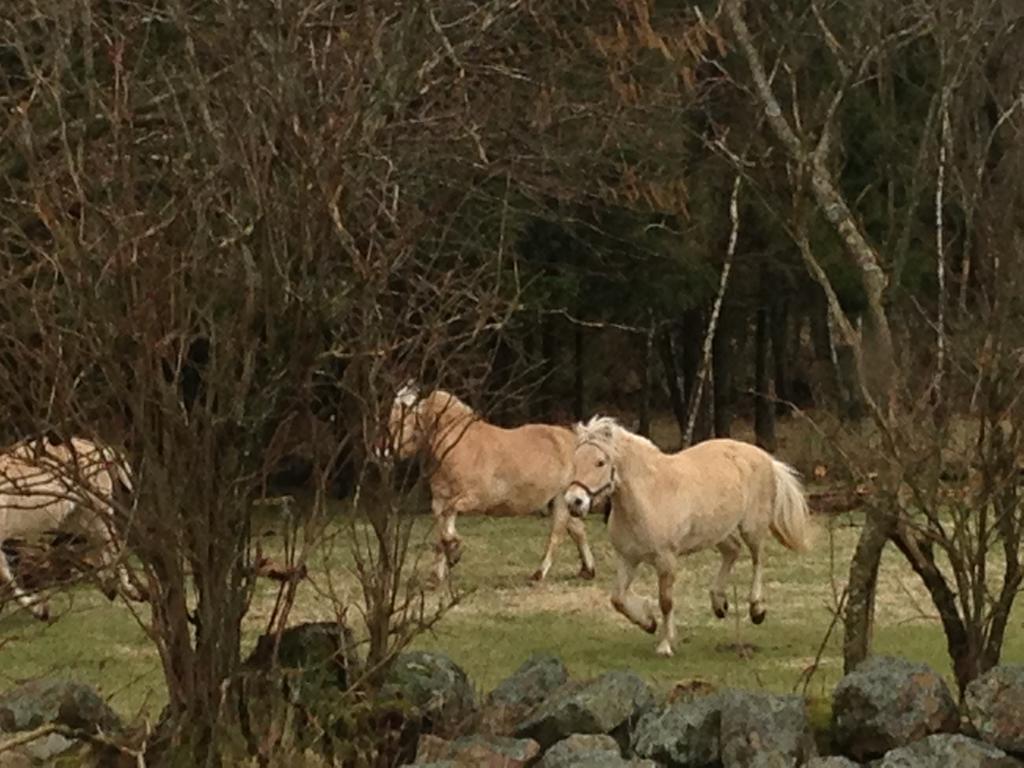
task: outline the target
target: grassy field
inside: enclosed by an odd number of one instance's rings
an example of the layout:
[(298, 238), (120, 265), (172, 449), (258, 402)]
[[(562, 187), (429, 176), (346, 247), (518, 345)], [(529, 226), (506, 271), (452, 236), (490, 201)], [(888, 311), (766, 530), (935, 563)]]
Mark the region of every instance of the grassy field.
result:
[[(574, 676), (590, 676), (615, 668), (631, 667), (663, 692), (677, 682), (700, 679), (723, 685), (790, 691), (801, 684), (801, 675), (813, 662), (825, 638), (857, 533), (855, 517), (843, 515), (818, 522), (823, 528), (816, 551), (798, 557), (772, 543), (766, 572), (767, 621), (758, 628), (747, 621), (745, 597), (750, 570), (749, 561), (740, 561), (734, 574), (733, 613), (723, 622), (712, 617), (707, 592), (717, 559), (708, 552), (687, 559), (676, 588), (680, 641), (674, 659), (656, 658), (653, 638), (630, 625), (610, 608), (608, 596), (614, 575), (612, 553), (602, 521), (594, 517), (588, 524), (598, 564), (598, 577), (593, 583), (577, 580), (575, 549), (566, 541), (547, 581), (539, 585), (527, 581), (543, 549), (548, 521), (537, 518), (465, 518), (459, 526), (467, 548), (455, 575), (457, 586), (471, 592), (431, 634), (420, 637), (417, 646), (444, 650), (465, 667), (481, 690), (488, 690), (536, 650), (561, 654)], [(96, 684), (122, 714), (155, 716), (163, 702), (158, 659), (142, 628), (124, 605), (108, 603), (97, 591), (83, 587), (52, 598), (59, 619), (46, 626), (8, 608), (0, 619), (0, 688), (41, 675), (66, 675)], [(896, 552), (886, 555), (879, 597), (877, 650), (929, 662), (949, 674), (941, 630), (915, 577), (907, 571)], [(355, 598), (355, 584), (340, 552), (313, 574), (314, 583), (304, 585), (292, 621), (331, 619), (332, 605), (317, 594), (327, 568), (343, 593)], [(839, 630), (830, 637), (807, 692), (816, 710), (825, 711), (830, 690), (840, 675)], [(265, 624), (275, 590), (269, 582), (262, 585), (247, 623), (247, 637), (251, 643)], [(1024, 660), (1024, 633), (1011, 630), (1005, 660)], [(645, 572), (637, 588), (653, 595), (654, 576)], [(427, 519), (416, 520), (416, 537), (428, 536)]]
[[(575, 676), (586, 677), (617, 668), (632, 668), (662, 692), (677, 683), (699, 679), (716, 684), (787, 692), (802, 689), (802, 678), (822, 648), (820, 662), (806, 690), (814, 711), (824, 717), (831, 689), (840, 676), (840, 626), (825, 640), (859, 530), (857, 514), (818, 516), (817, 546), (810, 554), (796, 555), (771, 542), (764, 579), (769, 618), (757, 628), (747, 620), (746, 596), (750, 574), (749, 559), (742, 559), (735, 569), (730, 600), (734, 610), (725, 621), (713, 618), (707, 593), (718, 559), (714, 553), (702, 553), (684, 560), (675, 591), (680, 638), (673, 659), (655, 657), (655, 640), (612, 611), (608, 597), (614, 577), (614, 557), (601, 518), (591, 517), (587, 524), (597, 560), (598, 576), (592, 583), (576, 579), (578, 561), (571, 541), (563, 542), (548, 580), (540, 585), (528, 581), (543, 552), (548, 528), (547, 518), (463, 518), (458, 521), (466, 551), (454, 574), (457, 586), (470, 593), (431, 633), (418, 638), (417, 647), (445, 650), (467, 670), (481, 691), (487, 691), (535, 651), (559, 653)], [(124, 604), (110, 603), (96, 590), (81, 587), (51, 599), (57, 620), (46, 626), (9, 606), (0, 616), (0, 689), (42, 675), (67, 675), (96, 685), (125, 717), (156, 716), (164, 700), (158, 657), (141, 624)], [(942, 632), (922, 586), (895, 551), (887, 551), (881, 576), (876, 627), (876, 651), (928, 662), (951, 678)], [(342, 597), (355, 602), (359, 595), (346, 551), (351, 527), (338, 522), (333, 545), (313, 558), (310, 581), (302, 586), (291, 622), (334, 619), (333, 604), (322, 596), (328, 576)], [(245, 627), (247, 644), (251, 644), (266, 625), (277, 586), (267, 580), (261, 584)], [(1023, 613), (1018, 609), (1007, 634), (1004, 661), (1024, 662)], [(413, 537), (427, 565), (430, 519), (416, 517)], [(654, 573), (643, 572), (636, 589), (654, 595)], [(269, 517), (263, 527), (276, 527)]]

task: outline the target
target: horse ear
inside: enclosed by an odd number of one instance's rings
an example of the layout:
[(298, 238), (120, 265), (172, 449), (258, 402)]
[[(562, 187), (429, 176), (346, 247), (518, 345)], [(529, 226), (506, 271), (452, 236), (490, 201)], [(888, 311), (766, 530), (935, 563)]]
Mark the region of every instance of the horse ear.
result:
[(396, 402), (403, 406), (410, 407), (414, 406), (420, 397), (418, 388), (414, 380), (409, 380), (401, 387), (396, 395)]

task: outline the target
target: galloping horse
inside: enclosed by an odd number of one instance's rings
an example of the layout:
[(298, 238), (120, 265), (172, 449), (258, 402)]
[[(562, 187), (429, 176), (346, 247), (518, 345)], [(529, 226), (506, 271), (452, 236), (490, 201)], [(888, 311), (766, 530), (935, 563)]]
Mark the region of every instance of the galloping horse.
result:
[[(50, 532), (72, 528), (100, 547), (99, 554), (105, 571), (113, 570), (126, 595), (139, 602), (146, 599), (130, 580), (120, 557), (112, 529), (113, 521), (112, 499), (115, 486), (118, 482), (130, 491), (132, 487), (126, 462), (114, 449), (77, 437), (55, 446), (42, 439), (38, 444), (22, 441), (0, 454), (0, 543), (9, 539), (32, 539)], [(18, 602), (41, 620), (49, 620), (49, 610), (44, 599), (36, 599), (17, 585), (5, 556), (0, 551), (0, 586), (7, 584)], [(117, 595), (114, 580), (108, 577), (103, 582), (104, 592), (112, 599)]]
[(594, 417), (586, 424), (577, 424), (573, 476), (564, 497), (573, 517), (583, 517), (596, 501), (609, 496), (613, 502), (608, 534), (619, 559), (617, 584), (611, 601), (615, 609), (651, 634), (656, 633), (658, 622), (653, 600), (640, 598), (629, 592), (638, 566), (645, 562), (657, 571), (662, 629), (657, 654), (670, 657), (675, 639), (673, 594), (677, 557), (715, 546), (721, 553), (721, 565), (710, 593), (714, 615), (724, 619), (728, 609), (725, 586), (744, 543), (753, 559), (753, 577), (749, 597), (750, 619), (759, 625), (766, 616), (762, 587), (764, 543), (769, 533), (790, 550), (804, 551), (810, 548), (812, 528), (805, 495), (794, 470), (754, 445), (728, 439), (709, 440), (673, 454), (666, 454), (647, 439), (630, 432), (608, 417)]
[(595, 567), (583, 522), (568, 515), (563, 494), (571, 478), (574, 435), (568, 428), (533, 423), (510, 429), (490, 424), (452, 393), (438, 389), (422, 397), (415, 386), (406, 384), (396, 395), (391, 409), (387, 432), (375, 448), (380, 457), (396, 456), (406, 460), (424, 451), (431, 463), (428, 473), (437, 538), (434, 576), (439, 583), (461, 557), (461, 540), (454, 526), (458, 513), (502, 511), (513, 514), (527, 514), (549, 507), (553, 518), (547, 549), (533, 580), (542, 580), (550, 569), (555, 549), (566, 529), (576, 544), (581, 560), (580, 577), (594, 579)]

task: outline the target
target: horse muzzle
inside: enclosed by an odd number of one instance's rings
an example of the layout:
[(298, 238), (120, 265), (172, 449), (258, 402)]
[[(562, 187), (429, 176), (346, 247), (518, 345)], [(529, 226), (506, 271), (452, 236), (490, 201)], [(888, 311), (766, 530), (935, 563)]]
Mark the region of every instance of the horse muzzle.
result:
[(589, 512), (592, 506), (592, 497), (588, 490), (581, 487), (573, 486), (568, 489), (565, 493), (565, 501), (569, 512), (573, 517), (582, 518)]

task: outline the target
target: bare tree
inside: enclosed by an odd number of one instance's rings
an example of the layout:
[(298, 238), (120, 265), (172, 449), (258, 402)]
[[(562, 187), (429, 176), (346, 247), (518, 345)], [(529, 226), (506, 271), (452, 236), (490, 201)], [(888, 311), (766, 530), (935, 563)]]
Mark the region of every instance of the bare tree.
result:
[[(782, 42), (758, 43), (747, 17), (753, 15), (745, 3), (729, 0), (722, 4), (750, 74), (750, 91), (787, 154), (794, 191), (790, 228), (810, 274), (825, 291), (833, 324), (841, 340), (854, 351), (855, 377), (883, 442), (882, 476), (851, 565), (846, 617), (845, 661), (849, 669), (869, 653), (875, 584), (884, 544), (893, 541), (925, 584), (941, 619), (960, 688), (998, 661), (1010, 608), (1021, 583), (1019, 556), (1021, 516), (1012, 469), (1020, 455), (1020, 412), (1008, 391), (1021, 376), (1014, 305), (1021, 223), (1003, 209), (1003, 199), (1020, 200), (1019, 152), (1002, 143), (1020, 135), (1019, 87), (1024, 71), (1009, 53), (1019, 33), (990, 14), (991, 3), (949, 2), (936, 6), (910, 5), (876, 15), (865, 12), (846, 40), (834, 32), (843, 9), (818, 2), (794, 16), (833, 57), (832, 89), (816, 100), (798, 96), (808, 85), (786, 65), (792, 99), (785, 105), (763, 62), (768, 45), (784, 60), (796, 53)], [(907, 40), (923, 45), (935, 67), (933, 109), (925, 115), (918, 141), (906, 217), (889, 216), (891, 253), (881, 254), (843, 192), (840, 166), (831, 159), (840, 148), (844, 105), (869, 70), (878, 72), (883, 85)], [(932, 178), (936, 297), (926, 305), (885, 294), (888, 284), (899, 281), (907, 256), (915, 202), (923, 199)], [(842, 305), (810, 239), (811, 223), (818, 217), (829, 223), (859, 273), (867, 308), (861, 329)], [(973, 323), (951, 328), (948, 309), (951, 262), (947, 240), (952, 227), (945, 214), (952, 209), (966, 225), (959, 277), (961, 305), (976, 296)], [(894, 316), (915, 341), (897, 356), (893, 328)], [(998, 225), (981, 212), (982, 199), (994, 193), (993, 210), (1004, 210)], [(979, 125), (976, 97), (983, 92), (994, 115)], [(950, 488), (950, 465), (969, 468)], [(971, 274), (971, 265), (985, 264), (986, 280)], [(956, 195), (950, 195), (946, 179), (957, 178)], [(1000, 550), (1003, 562), (993, 568), (993, 552)], [(962, 152), (956, 143), (963, 136), (970, 151)], [(935, 344), (920, 345), (921, 334), (929, 335)]]
[[(505, 36), (517, 20), (530, 18), (515, 4), (298, 3), (262, 8), (212, 1), (164, 4), (44, 3), (4, 7), (2, 108), (12, 118), (3, 128), (2, 176), (0, 352), (7, 371), (0, 388), (8, 435), (98, 435), (126, 450), (133, 468), (135, 496), (119, 516), (151, 594), (151, 616), (139, 615), (159, 651), (168, 690), (171, 744), (206, 765), (225, 754), (246, 702), (238, 685), (242, 627), (259, 570), (252, 534), (253, 507), (285, 449), (284, 432), (315, 417), (334, 425), (335, 441), (314, 455), (314, 501), (286, 556), (300, 567), (325, 527), (327, 481), (341, 459), (356, 466), (356, 511), (370, 522), (353, 541), (372, 666), (378, 669), (432, 618), (407, 567), (410, 526), (367, 453), (399, 385), (410, 375), (428, 385), (456, 375), (468, 389), (487, 371), (486, 341), (506, 320), (518, 294), (507, 244), (517, 220), (508, 198), (509, 143), (497, 93), (513, 71)], [(270, 629), (283, 629), (296, 586), (287, 583)], [(326, 400), (317, 387), (329, 372)]]

